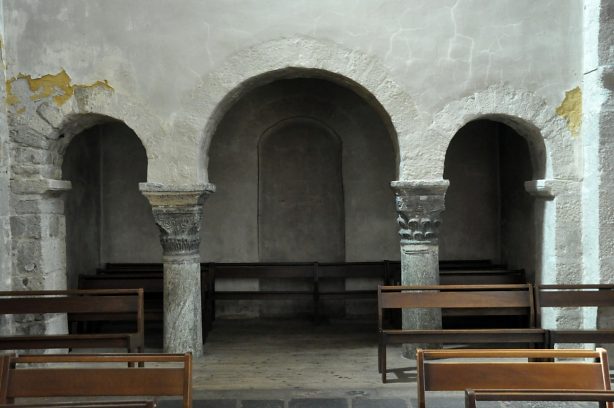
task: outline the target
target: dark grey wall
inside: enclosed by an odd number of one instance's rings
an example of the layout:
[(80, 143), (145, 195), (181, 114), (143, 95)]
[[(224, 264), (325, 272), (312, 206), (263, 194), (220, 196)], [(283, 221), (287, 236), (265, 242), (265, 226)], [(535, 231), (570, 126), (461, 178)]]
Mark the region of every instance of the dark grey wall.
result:
[[(395, 175), (394, 153), (391, 140), (380, 118), (367, 103), (350, 90), (327, 81), (314, 79), (293, 79), (277, 81), (253, 90), (236, 102), (220, 123), (209, 150), (209, 172), (211, 181), (217, 185), (217, 191), (205, 204), (205, 216), (202, 231), (201, 257), (206, 260), (254, 262), (260, 260), (258, 237), (258, 142), (262, 134), (281, 121), (293, 118), (305, 118), (319, 122), (336, 134), (341, 141), (342, 184), (344, 195), (344, 211), (345, 260), (378, 260), (399, 258), (399, 245), (393, 196), (389, 186)], [(305, 239), (303, 243), (305, 253), (311, 254), (319, 242)], [(285, 224), (283, 235), (293, 233), (294, 225)], [(276, 175), (281, 181), (289, 176), (282, 172)]]
[(341, 160), (341, 146), (339, 138), (320, 123), (305, 118), (294, 118), (282, 122), (262, 135), (259, 145), (259, 256), (261, 261), (309, 261), (332, 262), (345, 260), (344, 211)]
[(161, 250), (150, 207), (147, 201), (138, 190), (138, 182), (146, 180), (147, 159), (143, 146), (132, 130), (119, 122), (91, 128), (76, 136), (69, 145), (65, 154), (63, 164), (63, 178), (72, 182), (73, 189), (66, 195), (67, 265), (69, 287), (75, 287), (77, 275), (81, 273), (93, 273), (100, 264), (113, 261), (156, 262), (161, 259)]
[(65, 153), (62, 170), (63, 178), (72, 182), (72, 188), (65, 196), (66, 238), (67, 273), (67, 284), (69, 288), (76, 288), (78, 273), (91, 273), (99, 265), (100, 259), (100, 172), (99, 159), (100, 153), (101, 127), (98, 126), (85, 131), (75, 137), (69, 145)]
[(506, 263), (512, 268), (524, 268), (530, 279), (534, 279), (535, 263), (535, 218), (534, 199), (524, 190), (524, 182), (533, 178), (529, 147), (525, 139), (509, 127), (500, 123), (486, 120), (470, 122), (460, 130), (451, 142), (446, 155), (444, 178), (450, 180), (440, 237), (440, 258), (445, 259), (490, 259)]
[(154, 223), (152, 212), (149, 203), (139, 190), (138, 184), (147, 180), (147, 159), (145, 150), (140, 141), (133, 131), (123, 124), (113, 124), (105, 126), (102, 137), (101, 169), (102, 173), (102, 231), (101, 262), (160, 262), (162, 254), (159, 238), (159, 232)]
[(499, 164), (497, 124), (489, 121), (477, 121), (464, 126), (454, 137), (448, 148), (445, 161), (444, 178), (451, 181), (447, 193), (440, 234), (440, 259), (485, 259), (500, 260), (499, 203)]
[(534, 281), (536, 240), (535, 235), (535, 199), (524, 190), (524, 182), (533, 179), (533, 173), (527, 141), (510, 128), (504, 125), (500, 125), (500, 181), (502, 195), (501, 204), (501, 228), (502, 256), (511, 268), (525, 268), (529, 278)]

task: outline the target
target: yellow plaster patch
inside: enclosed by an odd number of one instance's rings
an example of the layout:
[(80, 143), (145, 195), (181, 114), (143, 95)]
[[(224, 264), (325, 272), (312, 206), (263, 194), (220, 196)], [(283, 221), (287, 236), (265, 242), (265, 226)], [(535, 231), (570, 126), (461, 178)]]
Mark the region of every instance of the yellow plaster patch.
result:
[(14, 81), (8, 80), (6, 82), (6, 101), (7, 105), (13, 106), (18, 104), (20, 102), (19, 98), (15, 95), (13, 94), (12, 89), (12, 82)]
[(21, 102), (19, 98), (12, 92), (12, 83), (18, 80), (23, 80), (27, 81), (29, 88), (32, 93), (29, 98), (33, 101), (36, 101), (51, 97), (57, 106), (61, 106), (69, 100), (74, 94), (75, 89), (83, 89), (88, 88), (103, 87), (110, 90), (114, 89), (109, 85), (107, 80), (99, 81), (89, 85), (79, 84), (72, 85), (70, 76), (63, 70), (56, 74), (48, 74), (37, 78), (33, 78), (29, 75), (19, 74), (17, 77), (7, 80), (6, 87), (7, 96), (6, 101), (8, 105), (15, 106)]
[(557, 107), (556, 112), (559, 116), (563, 117), (567, 122), (568, 127), (574, 137), (579, 135), (582, 121), (582, 92), (580, 87), (577, 87), (565, 93), (565, 97), (561, 104)]

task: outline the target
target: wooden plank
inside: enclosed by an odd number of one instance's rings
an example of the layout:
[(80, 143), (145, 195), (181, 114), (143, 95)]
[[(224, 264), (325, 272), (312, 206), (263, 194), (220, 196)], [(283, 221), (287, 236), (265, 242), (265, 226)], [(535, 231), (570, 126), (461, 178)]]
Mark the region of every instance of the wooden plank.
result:
[(510, 291), (476, 291), (454, 292), (435, 292), (431, 291), (393, 292), (382, 293), (380, 307), (385, 309), (390, 308), (488, 308), (511, 307), (530, 307), (529, 299), (529, 295), (527, 291)]

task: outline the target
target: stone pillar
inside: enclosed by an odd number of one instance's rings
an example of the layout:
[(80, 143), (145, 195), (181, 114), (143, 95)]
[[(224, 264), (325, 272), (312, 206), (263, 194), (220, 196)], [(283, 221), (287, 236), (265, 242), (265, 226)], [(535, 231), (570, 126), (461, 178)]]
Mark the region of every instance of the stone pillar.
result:
[[(445, 193), (449, 184), (447, 180), (435, 181), (393, 181), (391, 185), (396, 197), (396, 206), (398, 217), (401, 253), (401, 284), (406, 285), (435, 285), (439, 283), (439, 253), (438, 238), (441, 215), (445, 206)], [(410, 311), (404, 311), (402, 316), (403, 328), (426, 329), (441, 328), (441, 311), (433, 309), (414, 310)], [(428, 347), (428, 345), (405, 344), (403, 348), (403, 355), (409, 358), (415, 358), (415, 347)]]
[[(11, 201), (13, 212), (10, 217), (12, 264), (13, 273), (10, 285), (12, 290), (67, 290), (64, 203), (63, 193), (71, 189), (71, 181), (42, 178), (23, 178), (11, 181)], [(67, 332), (66, 315), (58, 314), (34, 320), (16, 318), (14, 330), (15, 334), (26, 333), (62, 334)]]
[(140, 190), (148, 199), (151, 205), (155, 221), (160, 231), (160, 236), (163, 252), (164, 274), (164, 352), (181, 353), (191, 351), (195, 357), (201, 356), (203, 351), (200, 268), (200, 228), (204, 201), (209, 194), (215, 191), (215, 187), (211, 184), (180, 187), (169, 187), (151, 183), (140, 183)]

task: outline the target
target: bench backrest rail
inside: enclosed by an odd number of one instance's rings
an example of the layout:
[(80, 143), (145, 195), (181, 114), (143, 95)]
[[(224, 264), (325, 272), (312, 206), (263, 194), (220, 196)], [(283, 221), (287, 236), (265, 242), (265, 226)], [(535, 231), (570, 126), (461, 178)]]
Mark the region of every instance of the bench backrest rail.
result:
[(576, 390), (481, 390), (465, 389), (465, 408), (476, 408), (478, 401), (553, 401), (578, 402), (582, 401), (591, 402), (599, 402), (599, 406), (603, 408), (608, 406), (607, 402), (611, 403), (614, 402), (614, 391)]

